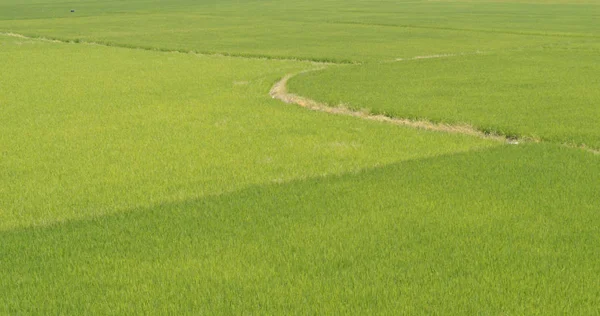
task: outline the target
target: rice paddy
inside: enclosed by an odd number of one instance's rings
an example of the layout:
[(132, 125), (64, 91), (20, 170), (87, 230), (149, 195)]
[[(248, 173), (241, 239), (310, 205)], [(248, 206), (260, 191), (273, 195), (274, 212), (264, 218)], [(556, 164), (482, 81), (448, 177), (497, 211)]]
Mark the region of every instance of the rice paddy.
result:
[[(596, 1), (324, 1), (84, 1), (67, 3), (50, 0), (0, 0), (0, 314), (561, 314), (592, 315), (600, 312), (600, 188), (598, 87), (600, 35), (596, 19), (600, 6)], [(285, 76), (292, 76), (285, 88), (298, 98), (276, 98), (269, 92)], [(432, 128), (395, 123), (403, 120), (451, 128)], [(298, 99), (320, 105), (313, 111), (295, 104)], [(371, 115), (388, 119), (367, 119)]]

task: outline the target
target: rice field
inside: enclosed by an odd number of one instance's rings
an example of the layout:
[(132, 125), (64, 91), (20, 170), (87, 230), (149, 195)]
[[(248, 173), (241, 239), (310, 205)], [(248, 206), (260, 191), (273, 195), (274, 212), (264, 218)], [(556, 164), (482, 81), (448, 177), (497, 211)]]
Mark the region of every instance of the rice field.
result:
[(356, 109), (367, 109), (371, 112), (384, 114), (388, 116), (418, 119), (454, 124), (467, 123), (483, 131), (515, 137), (538, 139), (555, 143), (600, 148), (600, 88), (600, 45), (577, 44), (531, 49), (524, 49), (512, 52), (447, 55), (419, 56), (415, 59), (399, 60), (393, 63), (378, 63), (336, 68), (331, 70), (307, 73), (292, 79), (290, 83), (291, 92), (301, 95), (307, 95), (333, 106), (340, 104)]
[[(595, 1), (340, 1), (190, 1), (107, 1), (0, 0), (0, 314), (559, 314), (592, 315), (600, 313), (600, 184), (599, 83), (600, 4)], [(333, 110), (309, 110), (287, 98), (285, 102), (269, 94), (274, 85), (288, 75), (287, 91)], [(481, 134), (465, 133), (461, 127), (442, 131), (391, 122), (407, 120), (452, 127), (467, 125)], [(390, 120), (367, 119), (380, 114)]]

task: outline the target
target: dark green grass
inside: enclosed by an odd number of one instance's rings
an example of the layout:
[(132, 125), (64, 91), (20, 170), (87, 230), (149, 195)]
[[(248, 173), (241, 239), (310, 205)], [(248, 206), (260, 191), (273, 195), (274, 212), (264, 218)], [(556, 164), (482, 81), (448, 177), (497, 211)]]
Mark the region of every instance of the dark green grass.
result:
[(545, 145), (511, 146), (399, 163), (353, 174), (258, 186), (219, 196), (164, 204), (97, 219), (68, 222), (43, 228), (10, 230), (0, 234), (0, 311), (4, 313), (75, 314), (213, 313), (222, 314), (256, 313), (279, 314), (283, 313), (412, 314), (597, 314), (599, 305), (600, 241), (598, 160), (590, 153)]
[(300, 76), (290, 81), (290, 91), (335, 105), (344, 103), (356, 108), (368, 108), (374, 112), (399, 117), (416, 118), (453, 123), (468, 123), (486, 131), (492, 131), (511, 136), (530, 136), (558, 143), (583, 144), (600, 149), (600, 88), (600, 51), (597, 43), (580, 43), (576, 44), (493, 54), (459, 56), (430, 59), (409, 60), (395, 63), (375, 64), (347, 67), (339, 67)]

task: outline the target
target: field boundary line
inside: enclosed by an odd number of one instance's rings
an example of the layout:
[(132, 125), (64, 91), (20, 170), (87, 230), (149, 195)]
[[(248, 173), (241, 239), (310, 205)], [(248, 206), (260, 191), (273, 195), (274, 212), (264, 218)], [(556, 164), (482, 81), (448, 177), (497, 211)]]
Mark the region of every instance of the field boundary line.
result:
[(37, 40), (47, 42), (60, 43), (64, 43), (63, 41), (52, 39), (42, 37), (36, 38), (26, 36), (21, 34), (9, 32), (0, 32), (0, 35), (17, 38), (32, 40)]
[(472, 52), (452, 53), (447, 53), (428, 55), (423, 55), (406, 58), (397, 58), (392, 61), (393, 62), (412, 61), (426, 59), (433, 59), (444, 58), (459, 57), (464, 56), (481, 55), (486, 54), (486, 52), (478, 50)]
[(254, 60), (273, 60), (284, 61), (307, 62), (315, 64), (334, 65), (362, 64), (361, 62), (348, 60), (338, 61), (332, 60), (325, 58), (300, 58), (253, 54), (218, 52), (177, 49), (166, 49), (153, 47), (135, 46), (130, 46), (116, 43), (88, 41), (78, 39), (72, 40), (66, 40), (41, 36), (29, 36), (22, 34), (11, 32), (0, 32), (0, 36), (5, 36), (30, 40), (36, 40), (46, 42), (68, 44), (80, 44), (98, 46), (119, 48), (140, 50), (156, 52), (190, 54), (201, 56), (216, 57), (227, 57)]
[[(477, 128), (472, 125), (464, 123), (453, 124), (437, 123), (427, 120), (402, 118), (373, 113), (367, 109), (356, 110), (349, 108), (346, 104), (341, 104), (334, 106), (305, 97), (290, 93), (287, 88), (287, 84), (290, 79), (301, 74), (323, 70), (328, 67), (325, 66), (324, 66), (286, 75), (274, 84), (268, 94), (273, 98), (288, 104), (295, 104), (301, 107), (314, 111), (337, 115), (350, 116), (366, 120), (386, 123), (394, 125), (411, 127), (417, 129), (448, 133), (465, 135), (502, 142), (509, 144), (517, 145), (521, 143), (543, 143), (548, 142), (538, 137), (524, 136), (513, 137), (493, 132), (487, 132)], [(577, 149), (585, 151), (595, 155), (600, 155), (600, 149), (591, 147), (584, 144), (562, 143), (556, 143), (557, 145), (572, 149)], [(442, 55), (428, 58), (438, 58), (447, 57), (447, 55)]]
[(290, 79), (298, 75), (305, 73), (322, 70), (324, 66), (300, 72), (286, 75), (273, 85), (269, 93), (271, 97), (289, 104), (295, 104), (307, 109), (331, 114), (355, 117), (367, 120), (374, 121), (426, 130), (467, 135), (514, 144), (521, 142), (540, 142), (536, 139), (522, 138), (523, 139), (511, 138), (503, 135), (481, 131), (468, 124), (452, 124), (436, 123), (426, 120), (417, 120), (402, 118), (392, 117), (380, 114), (375, 114), (366, 109), (360, 110), (353, 110), (343, 104), (335, 106), (331, 106), (327, 104), (288, 92), (287, 84)]
[(329, 21), (328, 23), (332, 24), (349, 25), (368, 26), (383, 27), (398, 28), (421, 29), (428, 29), (444, 31), (470, 32), (481, 33), (504, 34), (522, 36), (558, 37), (565, 38), (600, 38), (598, 35), (585, 33), (569, 33), (553, 32), (531, 31), (519, 31), (495, 29), (460, 28), (454, 27), (433, 26), (406, 24), (395, 24), (375, 23), (371, 23), (352, 21)]
[(562, 144), (565, 146), (571, 148), (577, 148), (591, 153), (595, 155), (600, 155), (600, 149), (594, 148), (589, 147), (585, 145), (578, 145), (566, 144)]
[[(314, 65), (321, 65), (320, 67), (286, 75), (272, 86), (269, 93), (271, 97), (289, 104), (295, 104), (310, 110), (332, 114), (350, 116), (372, 121), (382, 122), (395, 125), (406, 126), (418, 129), (466, 135), (499, 141), (511, 144), (518, 144), (522, 142), (537, 143), (543, 142), (541, 138), (526, 136), (514, 137), (492, 132), (487, 132), (465, 123), (452, 124), (436, 123), (429, 120), (402, 118), (373, 113), (369, 109), (354, 110), (343, 104), (333, 106), (305, 97), (289, 93), (287, 89), (287, 84), (290, 79), (301, 74), (325, 69), (329, 65), (347, 65), (351, 64), (358, 65), (363, 63), (354, 61), (342, 62), (314, 59), (305, 59), (270, 56), (254, 56), (239, 54), (162, 49), (158, 48), (129, 46), (109, 43), (93, 42), (78, 40), (64, 40), (39, 36), (32, 36), (11, 32), (0, 32), (0, 35), (10, 37), (54, 43), (94, 45), (127, 49), (132, 49), (168, 53), (192, 54), (202, 56), (227, 57), (254, 60), (274, 60), (304, 62), (308, 62)], [(390, 62), (397, 62), (424, 59), (429, 59), (484, 54), (483, 50), (469, 53), (442, 54), (418, 56), (407, 58), (398, 58)], [(596, 155), (600, 155), (600, 148), (593, 148), (583, 144), (563, 143), (559, 145), (569, 148), (574, 148), (586, 151)]]

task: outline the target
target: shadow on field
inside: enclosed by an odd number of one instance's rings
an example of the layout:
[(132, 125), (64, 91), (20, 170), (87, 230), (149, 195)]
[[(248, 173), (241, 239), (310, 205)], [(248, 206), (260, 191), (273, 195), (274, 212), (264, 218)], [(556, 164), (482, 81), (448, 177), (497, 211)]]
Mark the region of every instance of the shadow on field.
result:
[(600, 239), (598, 157), (580, 151), (547, 145), (502, 146), (483, 151), (405, 162), (355, 174), (254, 187), (229, 194), (123, 213), (86, 221), (76, 221), (50, 227), (18, 230), (0, 234), (0, 304), (2, 312), (190, 312), (216, 312), (220, 313), (297, 311), (302, 312), (428, 312), (556, 312), (561, 311), (592, 312), (598, 302), (599, 249)]

